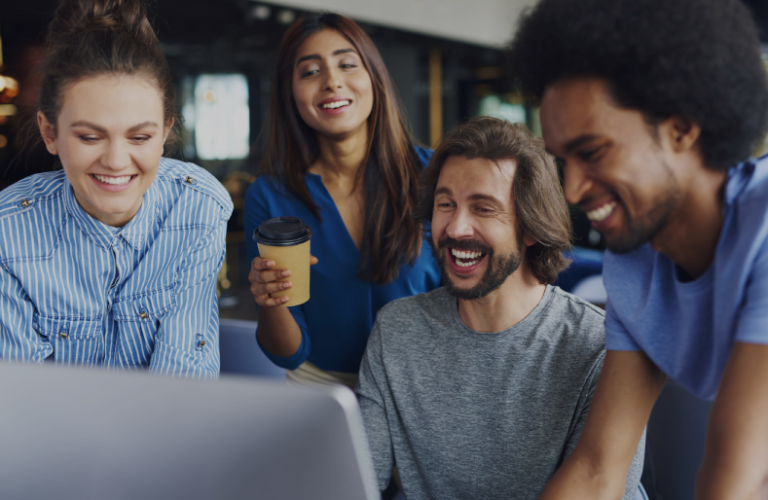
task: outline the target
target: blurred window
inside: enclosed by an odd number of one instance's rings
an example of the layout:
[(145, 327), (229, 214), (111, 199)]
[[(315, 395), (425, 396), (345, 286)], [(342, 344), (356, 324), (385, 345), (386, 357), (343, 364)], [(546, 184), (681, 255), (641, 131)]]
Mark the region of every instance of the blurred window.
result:
[(194, 97), (186, 102), (182, 110), (187, 130), (193, 132), (197, 159), (205, 160), (243, 159), (249, 154), (250, 130), (249, 95), (247, 78), (241, 74), (203, 74), (196, 77), (194, 84)]
[(526, 111), (524, 105), (510, 102), (495, 94), (491, 94), (481, 98), (479, 104), (478, 114), (484, 116), (491, 116), (507, 120), (512, 123), (526, 123)]

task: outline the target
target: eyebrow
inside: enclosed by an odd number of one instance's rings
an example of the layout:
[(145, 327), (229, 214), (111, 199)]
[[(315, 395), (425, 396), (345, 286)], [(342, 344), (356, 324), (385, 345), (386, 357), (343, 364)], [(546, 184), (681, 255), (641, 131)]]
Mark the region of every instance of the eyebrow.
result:
[[(308, 60), (317, 59), (317, 60), (321, 59), (320, 54), (313, 54), (311, 55), (303, 56), (298, 59), (295, 66), (297, 66), (302, 62)], [(350, 48), (346, 48), (344, 49), (338, 49), (333, 52), (331, 56), (335, 56), (346, 53), (358, 53), (354, 49)]]
[[(72, 124), (70, 127), (71, 128), (82, 126), (90, 128), (102, 133), (106, 133), (106, 129), (100, 126), (84, 120), (82, 120)], [(131, 133), (144, 128), (148, 127), (152, 127), (159, 128), (156, 122), (150, 121), (146, 121), (139, 124), (133, 126), (128, 129), (128, 132)]]
[[(469, 200), (476, 201), (480, 200), (484, 201), (488, 201), (496, 204), (503, 205), (501, 201), (491, 195), (487, 195), (478, 193), (477, 194), (473, 194), (468, 197)], [(445, 194), (452, 197), (452, 193), (450, 189), (446, 187), (442, 187), (435, 190), (434, 196), (441, 194)]]
[(563, 150), (566, 154), (571, 152), (581, 146), (594, 140), (600, 138), (596, 135), (592, 134), (586, 134), (575, 138), (571, 140), (564, 145)]

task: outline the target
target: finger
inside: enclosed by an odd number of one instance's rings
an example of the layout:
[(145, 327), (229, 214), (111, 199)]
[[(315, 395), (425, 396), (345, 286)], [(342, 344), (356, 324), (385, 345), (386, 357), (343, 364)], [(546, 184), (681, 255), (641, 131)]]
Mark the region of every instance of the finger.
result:
[(314, 265), (318, 263), (319, 261), (316, 257), (312, 256), (310, 256), (310, 265)]
[(253, 270), (260, 270), (269, 269), (275, 266), (275, 262), (270, 259), (266, 259), (259, 257), (255, 257), (252, 262), (252, 266), (251, 266)]
[(283, 291), (292, 288), (292, 283), (288, 281), (286, 282), (276, 282), (267, 284), (262, 287), (268, 292), (266, 293), (273, 293)]
[(291, 274), (291, 270), (271, 270), (269, 271), (261, 271), (257, 273), (257, 281), (261, 283), (269, 283), (289, 277)]
[(287, 302), (288, 302), (289, 298), (290, 297), (282, 297), (274, 298), (267, 296), (268, 297), (263, 304), (267, 307), (274, 307), (282, 305)]

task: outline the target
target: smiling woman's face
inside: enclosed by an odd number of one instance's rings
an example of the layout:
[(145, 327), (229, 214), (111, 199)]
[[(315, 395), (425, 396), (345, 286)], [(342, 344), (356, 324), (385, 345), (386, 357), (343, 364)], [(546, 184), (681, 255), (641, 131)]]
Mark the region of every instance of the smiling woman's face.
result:
[(300, 115), (306, 124), (317, 132), (330, 138), (341, 139), (356, 133), (366, 132), (367, 121), (373, 106), (373, 88), (370, 76), (357, 52), (349, 41), (335, 30), (325, 29), (312, 35), (303, 42), (297, 53), (292, 82), (293, 96)]
[(55, 127), (39, 112), (38, 121), (48, 151), (58, 156), (80, 206), (91, 216), (108, 225), (119, 227), (129, 222), (141, 207), (143, 196), (156, 177), (163, 149), (171, 124), (165, 124), (162, 97), (159, 88), (145, 77), (126, 75), (103, 75), (78, 81), (64, 92), (63, 103)]

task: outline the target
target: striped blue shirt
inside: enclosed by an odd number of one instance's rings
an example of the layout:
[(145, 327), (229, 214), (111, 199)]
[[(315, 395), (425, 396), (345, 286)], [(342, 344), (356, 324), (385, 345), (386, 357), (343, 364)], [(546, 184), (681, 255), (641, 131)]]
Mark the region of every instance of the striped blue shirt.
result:
[(215, 178), (196, 165), (162, 158), (157, 177), (144, 196), (142, 206), (132, 220), (122, 228), (109, 227), (88, 215), (80, 206), (63, 171), (33, 175), (0, 192), (0, 358), (38, 362), (49, 361), (103, 366), (109, 368), (148, 368), (151, 372), (216, 379), (219, 374), (217, 276), (224, 257), (226, 225), (233, 208), (229, 195)]

